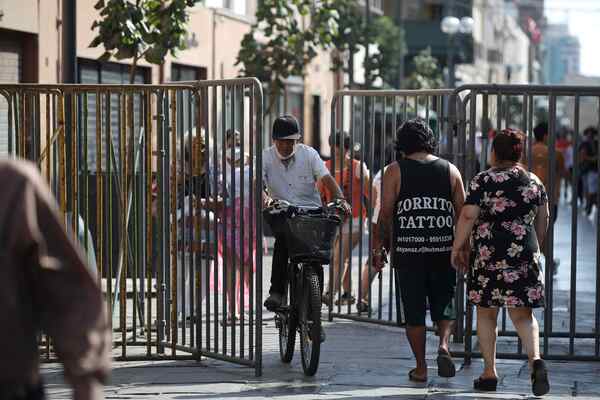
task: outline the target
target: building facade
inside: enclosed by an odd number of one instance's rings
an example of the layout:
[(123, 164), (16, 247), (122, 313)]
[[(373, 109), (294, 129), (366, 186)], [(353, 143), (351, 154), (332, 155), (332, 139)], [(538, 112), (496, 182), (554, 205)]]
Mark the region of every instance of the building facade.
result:
[[(190, 20), (188, 26), (187, 48), (175, 56), (167, 55), (163, 68), (140, 61), (135, 73), (135, 83), (157, 84), (162, 82), (233, 78), (239, 76), (240, 67), (235, 65), (243, 36), (251, 29), (258, 0), (206, 0), (203, 5), (197, 5), (190, 10)], [(14, 0), (0, 0), (0, 82), (61, 83), (63, 70), (62, 61), (63, 1)], [(329, 53), (322, 51), (308, 67), (306, 77), (293, 77), (288, 80), (285, 93), (276, 112), (288, 112), (294, 114), (300, 121), (304, 131), (304, 140), (328, 154), (327, 139), (329, 128), (329, 109), (334, 92), (342, 87), (344, 81), (330, 70), (331, 60)], [(97, 59), (104, 53), (103, 47), (89, 48), (96, 32), (91, 29), (93, 21), (98, 18), (98, 11), (94, 9), (95, 0), (77, 1), (76, 21), (77, 82), (93, 84), (129, 84), (129, 68), (132, 60), (101, 62)], [(6, 116), (6, 102), (0, 98), (0, 115)], [(381, 9), (380, 2), (372, 1), (368, 4), (376, 12)], [(0, 132), (6, 123), (0, 120)]]
[(545, 83), (552, 84), (560, 84), (565, 82), (565, 78), (570, 75), (578, 75), (580, 72), (580, 66), (581, 52), (580, 43), (578, 38), (570, 34), (567, 24), (552, 24), (547, 26), (544, 32), (543, 46), (544, 58), (543, 69), (544, 71)]

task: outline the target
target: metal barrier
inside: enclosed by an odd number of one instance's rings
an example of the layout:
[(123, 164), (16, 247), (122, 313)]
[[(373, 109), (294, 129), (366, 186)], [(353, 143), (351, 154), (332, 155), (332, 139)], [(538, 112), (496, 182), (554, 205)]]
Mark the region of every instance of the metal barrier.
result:
[[(257, 212), (262, 204), (262, 193), (255, 188), (262, 186), (262, 87), (256, 79), (247, 78), (162, 85), (0, 85), (0, 153), (36, 161), (53, 189), (71, 232), (76, 232), (101, 280), (114, 332), (114, 345), (120, 360), (151, 359), (200, 359), (205, 356), (250, 366), (260, 375), (262, 363), (262, 240), (262, 220)], [(45, 340), (46, 356), (50, 357), (50, 342)]]
[[(578, 213), (578, 194), (582, 172), (579, 160), (580, 134), (586, 127), (581, 125), (583, 119), (582, 107), (586, 107), (594, 116), (590, 123), (597, 127), (600, 120), (600, 87), (515, 85), (467, 85), (456, 89), (455, 94), (462, 99), (457, 110), (456, 122), (460, 139), (457, 156), (466, 181), (470, 180), (477, 170), (476, 143), (478, 130), (485, 132), (491, 129), (518, 128), (527, 134), (526, 163), (531, 169), (534, 125), (542, 121), (547, 121), (549, 130), (548, 146), (549, 150), (548, 168), (549, 174), (549, 184), (546, 189), (551, 195), (562, 182), (556, 173), (557, 153), (556, 146), (559, 131), (573, 133), (572, 148), (568, 150), (573, 161), (572, 175), (567, 180), (572, 189), (570, 201), (563, 200), (557, 204), (554, 196), (549, 195), (550, 221), (544, 252), (545, 258), (545, 288), (546, 308), (535, 313), (540, 323), (542, 356), (547, 359), (582, 360), (600, 360), (600, 250), (598, 243), (600, 236), (600, 218), (597, 213), (594, 227)], [(500, 316), (498, 358), (525, 358), (521, 342), (506, 316), (505, 308)], [(465, 317), (465, 357), (468, 362), (473, 355), (481, 355), (472, 349), (472, 336), (476, 334), (473, 318), (473, 307), (461, 303), (461, 312)], [(491, 143), (486, 141), (482, 145), (480, 161), (485, 159), (485, 154)], [(558, 252), (561, 257), (560, 267), (553, 261)], [(557, 210), (559, 219), (555, 222)], [(596, 194), (599, 185), (596, 181)]]
[[(354, 198), (352, 205), (354, 212), (353, 218), (346, 222), (341, 236), (336, 243), (336, 253), (330, 269), (329, 279), (333, 300), (329, 305), (329, 319), (336, 317), (389, 325), (404, 325), (402, 304), (397, 293), (398, 286), (391, 268), (386, 268), (380, 272), (374, 271), (369, 255), (374, 227), (373, 223), (378, 211), (376, 198), (380, 199), (386, 189), (381, 179), (375, 184), (374, 171), (380, 171), (395, 158), (393, 147), (395, 139), (395, 133), (403, 121), (417, 116), (429, 121), (440, 143), (442, 154), (453, 154), (453, 142), (448, 120), (449, 105), (453, 94), (453, 90), (443, 89), (439, 90), (380, 90), (368, 91), (358, 90), (337, 92), (332, 101), (331, 132), (348, 132), (350, 140), (346, 157), (336, 156), (334, 149), (343, 147), (336, 136), (332, 142), (332, 170), (336, 171), (336, 179), (343, 188), (347, 198)], [(353, 301), (359, 302), (364, 301), (367, 307), (354, 310)], [(352, 196), (357, 189), (360, 195)], [(351, 301), (343, 292), (352, 296)], [(370, 283), (376, 279), (375, 287)]]
[[(580, 173), (579, 165), (580, 125), (582, 103), (594, 110), (594, 125), (599, 125), (600, 107), (600, 88), (556, 86), (512, 85), (467, 85), (454, 90), (385, 91), (342, 91), (337, 93), (332, 102), (331, 132), (348, 131), (351, 138), (348, 159), (332, 160), (335, 170), (347, 171), (350, 177), (347, 191), (352, 194), (355, 184), (360, 186), (360, 199), (352, 206), (359, 209), (358, 215), (347, 223), (347, 231), (356, 233), (358, 237), (350, 247), (338, 242), (338, 254), (330, 271), (329, 280), (334, 288), (347, 287), (336, 293), (329, 307), (329, 318), (343, 318), (389, 325), (404, 325), (402, 305), (397, 294), (398, 287), (389, 268), (379, 273), (372, 271), (369, 251), (373, 227), (368, 227), (376, 211), (373, 194), (380, 195), (385, 189), (380, 182), (375, 188), (372, 182), (373, 171), (380, 171), (386, 163), (386, 147), (393, 142), (396, 130), (405, 119), (418, 116), (429, 121), (440, 143), (439, 155), (455, 163), (461, 172), (466, 185), (477, 172), (486, 168), (491, 142), (487, 133), (501, 127), (519, 128), (527, 134), (526, 154), (527, 164), (531, 168), (533, 127), (544, 119), (549, 123), (549, 157), (550, 184), (547, 190), (551, 194), (560, 182), (555, 175), (557, 134), (559, 122), (574, 132), (573, 146), (570, 150), (574, 166), (570, 182), (574, 194), (578, 193)], [(563, 264), (558, 268), (560, 274), (554, 279), (554, 262), (546, 262), (545, 281), (547, 305), (543, 312), (535, 311), (542, 328), (542, 355), (548, 359), (600, 360), (600, 249), (597, 245), (600, 234), (600, 212), (596, 215), (594, 227), (588, 226), (578, 213), (577, 195), (573, 195), (569, 203), (554, 204), (554, 198), (550, 195), (550, 209), (555, 217), (554, 205), (560, 210), (558, 223), (551, 223), (544, 253), (546, 260), (553, 260), (557, 252), (561, 252)], [(457, 280), (456, 304), (459, 316), (454, 337), (455, 342), (465, 342), (465, 361), (481, 354), (473, 351), (473, 307), (467, 305), (464, 276)], [(499, 325), (498, 358), (525, 358), (521, 344), (504, 310)], [(341, 295), (345, 291), (356, 295), (356, 302), (363, 298), (368, 306), (365, 312), (357, 310)], [(557, 244), (555, 230), (560, 228), (562, 233), (561, 242)], [(582, 241), (579, 237), (586, 232), (595, 239)], [(557, 111), (562, 104), (563, 115), (561, 122)], [(348, 266), (344, 268), (343, 257), (349, 258)], [(571, 216), (567, 219), (562, 216), (568, 209)], [(350, 168), (350, 159), (359, 160)], [(377, 278), (375, 287), (368, 283)], [(565, 257), (564, 248), (571, 249)], [(339, 275), (336, 270), (348, 272)]]

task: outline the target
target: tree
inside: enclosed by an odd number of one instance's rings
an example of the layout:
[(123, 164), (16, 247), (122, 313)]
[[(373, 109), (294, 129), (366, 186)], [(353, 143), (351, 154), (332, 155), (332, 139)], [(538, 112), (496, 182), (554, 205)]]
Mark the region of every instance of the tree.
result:
[[(248, 33), (243, 38), (235, 65), (243, 65), (242, 74), (246, 76), (253, 76), (268, 84), (269, 102), (264, 114), (269, 114), (276, 100), (283, 91), (285, 86), (285, 80), (291, 76), (304, 76), (305, 68), (317, 54), (317, 49), (328, 46), (336, 32), (334, 26), (330, 24), (332, 9), (321, 5), (315, 7), (313, 0), (264, 0), (259, 2), (256, 13), (256, 22)], [(310, 18), (310, 25), (300, 24)]]
[(407, 87), (410, 89), (435, 89), (443, 86), (443, 81), (439, 66), (436, 58), (431, 55), (431, 48), (426, 48), (420, 52), (417, 56), (414, 57), (413, 62), (415, 66), (415, 71), (408, 77)]
[(378, 52), (364, 62), (372, 64), (366, 70), (371, 72), (370, 82), (373, 82), (377, 77), (381, 78), (384, 84), (390, 87), (398, 87), (403, 60), (402, 55), (405, 50), (404, 31), (396, 25), (393, 20), (385, 16), (376, 18), (374, 26), (374, 41), (378, 48)]
[(186, 27), (189, 17), (186, 9), (203, 0), (99, 0), (95, 5), (95, 9), (100, 11), (100, 19), (93, 21), (92, 30), (98, 29), (98, 33), (91, 43), (90, 47), (104, 46), (105, 51), (99, 59), (104, 62), (113, 57), (118, 60), (133, 59), (130, 69), (130, 83), (134, 83), (135, 71), (139, 60), (144, 59), (151, 64), (162, 65), (167, 54), (177, 56), (177, 51), (185, 48)]

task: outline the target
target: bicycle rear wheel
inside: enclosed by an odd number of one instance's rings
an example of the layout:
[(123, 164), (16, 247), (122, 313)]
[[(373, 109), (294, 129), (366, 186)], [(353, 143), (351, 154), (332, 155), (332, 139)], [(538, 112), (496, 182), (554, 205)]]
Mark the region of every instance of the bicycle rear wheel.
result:
[(302, 364), (305, 375), (312, 376), (316, 373), (319, 363), (321, 339), (321, 288), (319, 280), (318, 273), (312, 269), (307, 269), (305, 277), (302, 300), (300, 307), (300, 324), (301, 356)]
[(293, 309), (294, 300), (293, 295), (294, 292), (291, 278), (283, 301), (284, 301), (283, 308), (287, 309), (287, 312), (278, 313), (276, 314), (277, 322), (276, 322), (279, 329), (279, 348), (281, 361), (285, 363), (290, 363), (293, 358), (296, 340), (296, 332), (298, 324), (297, 314)]

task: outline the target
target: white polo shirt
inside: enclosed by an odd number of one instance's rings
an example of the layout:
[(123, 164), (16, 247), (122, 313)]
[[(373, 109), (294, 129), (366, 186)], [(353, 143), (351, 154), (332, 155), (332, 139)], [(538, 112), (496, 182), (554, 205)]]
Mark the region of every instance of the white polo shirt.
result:
[(330, 173), (316, 150), (309, 146), (302, 144), (296, 144), (296, 151), (294, 155), (286, 166), (277, 156), (275, 146), (273, 146), (263, 151), (263, 181), (272, 197), (277, 200), (284, 200), (295, 206), (305, 208), (317, 208), (322, 207), (322, 203), (319, 191), (316, 186), (317, 181)]

